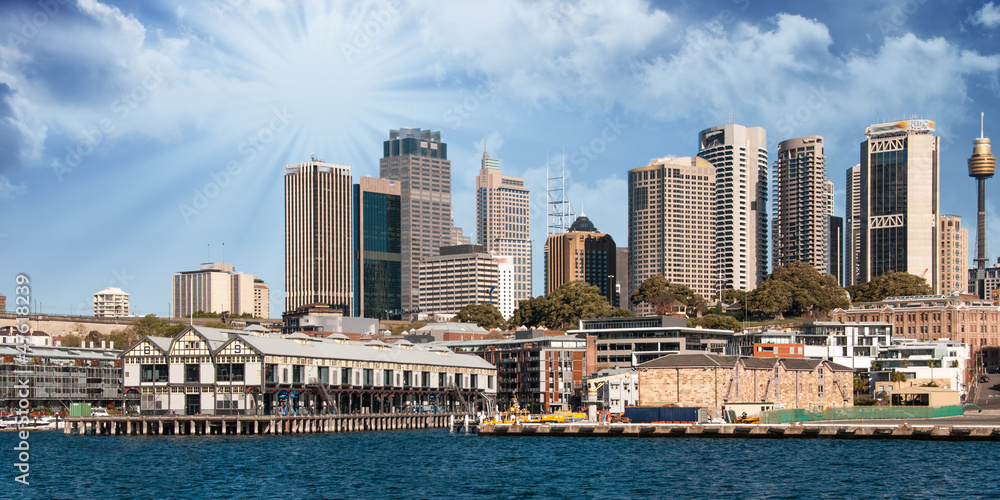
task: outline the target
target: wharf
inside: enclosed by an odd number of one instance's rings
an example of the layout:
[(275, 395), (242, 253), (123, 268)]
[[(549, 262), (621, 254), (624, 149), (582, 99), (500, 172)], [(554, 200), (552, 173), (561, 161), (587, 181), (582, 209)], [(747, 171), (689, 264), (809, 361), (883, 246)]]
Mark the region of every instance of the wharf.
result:
[(65, 420), (63, 431), (66, 436), (100, 435), (247, 435), (353, 432), (437, 428), (445, 428), (450, 426), (454, 416), (461, 414), (447, 413), (392, 413), (388, 414), (314, 415), (300, 416), (258, 415), (163, 415), (83, 417), (70, 417)]
[(562, 424), (552, 423), (494, 424), (487, 423), (478, 425), (478, 434), (482, 436), (624, 437), (685, 438), (707, 437), (712, 438), (790, 439), (795, 438), (833, 439), (926, 440), (955, 441), (1000, 441), (1000, 425), (966, 425), (923, 423), (912, 424), (894, 423), (853, 424), (841, 423), (740, 424), (612, 424), (582, 423)]

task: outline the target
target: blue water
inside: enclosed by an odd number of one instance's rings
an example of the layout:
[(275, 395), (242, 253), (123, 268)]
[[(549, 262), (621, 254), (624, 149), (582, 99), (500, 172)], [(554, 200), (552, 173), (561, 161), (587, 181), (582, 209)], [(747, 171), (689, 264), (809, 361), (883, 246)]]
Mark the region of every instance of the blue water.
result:
[(0, 498), (72, 498), (77, 499), (150, 498), (598, 498), (868, 498), (999, 498), (1000, 445), (994, 443), (642, 438), (477, 437), (438, 430), (271, 436), (64, 437), (60, 432), (33, 432), (29, 440), (31, 452), (29, 487), (14, 483), (16, 434), (0, 433), (0, 461), (5, 472), (0, 478)]

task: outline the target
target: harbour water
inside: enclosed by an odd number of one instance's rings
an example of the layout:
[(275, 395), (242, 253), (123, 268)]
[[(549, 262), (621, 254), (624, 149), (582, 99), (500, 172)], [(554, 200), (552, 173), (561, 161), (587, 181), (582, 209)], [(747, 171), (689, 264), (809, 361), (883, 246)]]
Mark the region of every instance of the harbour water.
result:
[(30, 433), (30, 486), (15, 483), (17, 433), (0, 433), (6, 473), (0, 492), (2, 498), (434, 498), (843, 498), (1000, 498), (1000, 446), (994, 443), (956, 442), (630, 438), (482, 437), (438, 430), (268, 436), (101, 436), (67, 437), (56, 431)]

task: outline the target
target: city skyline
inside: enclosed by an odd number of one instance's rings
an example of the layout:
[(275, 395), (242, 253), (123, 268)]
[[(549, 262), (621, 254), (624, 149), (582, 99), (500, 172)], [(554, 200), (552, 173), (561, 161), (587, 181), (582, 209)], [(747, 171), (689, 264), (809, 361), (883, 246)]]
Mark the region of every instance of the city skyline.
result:
[[(531, 194), (532, 296), (543, 293), (542, 248), (546, 237), (545, 166), (566, 163), (568, 196), (577, 213), (585, 212), (620, 244), (627, 241), (627, 171), (648, 165), (652, 158), (696, 156), (698, 131), (731, 123), (763, 127), (772, 158), (780, 141), (810, 135), (824, 136), (829, 178), (835, 183), (835, 215), (844, 216), (846, 168), (857, 164), (866, 126), (918, 116), (936, 121), (941, 144), (940, 214), (957, 214), (972, 228), (976, 219), (975, 182), (965, 171), (984, 110), (986, 137), (1000, 137), (1000, 109), (996, 97), (1000, 56), (992, 40), (1000, 31), (1000, 11), (996, 4), (904, 4), (800, 5), (792, 2), (622, 3), (613, 9), (589, 2), (421, 6), (380, 2), (356, 5), (295, 7), (249, 2), (237, 8), (228, 3), (119, 5), (86, 0), (45, 11), (35, 2), (7, 3), (0, 10), (2, 59), (0, 116), (6, 142), (0, 162), (0, 196), (9, 214), (0, 223), (0, 240), (5, 247), (0, 293), (13, 296), (13, 276), (23, 271), (33, 277), (32, 304), (51, 314), (89, 314), (94, 290), (117, 286), (129, 293), (134, 314), (169, 313), (171, 275), (201, 262), (224, 261), (270, 284), (272, 316), (285, 308), (281, 166), (307, 161), (311, 154), (351, 167), (355, 177), (377, 177), (385, 133), (408, 126), (440, 131), (449, 148), (454, 225), (475, 237), (475, 177), (480, 169), (484, 135), (504, 174), (522, 178)], [(986, 200), (989, 264), (1000, 254), (998, 205)], [(496, 45), (494, 36), (513, 41)]]

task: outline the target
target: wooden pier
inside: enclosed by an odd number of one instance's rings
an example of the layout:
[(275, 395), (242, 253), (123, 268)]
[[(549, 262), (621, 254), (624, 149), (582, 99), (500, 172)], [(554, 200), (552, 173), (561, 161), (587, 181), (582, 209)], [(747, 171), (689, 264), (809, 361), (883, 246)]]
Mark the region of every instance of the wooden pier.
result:
[(606, 424), (588, 423), (560, 424), (487, 424), (478, 425), (478, 434), (484, 436), (548, 436), (571, 437), (617, 437), (696, 438), (700, 437), (778, 439), (790, 438), (849, 439), (890, 439), (960, 441), (1000, 441), (1000, 425), (877, 424), (794, 423), (790, 424)]
[(449, 428), (456, 414), (450, 413), (393, 413), (388, 414), (334, 415), (285, 416), (255, 415), (164, 415), (85, 417), (70, 417), (65, 420), (63, 431), (66, 436), (99, 435), (103, 436), (128, 435), (248, 435), (353, 432), (439, 428)]

